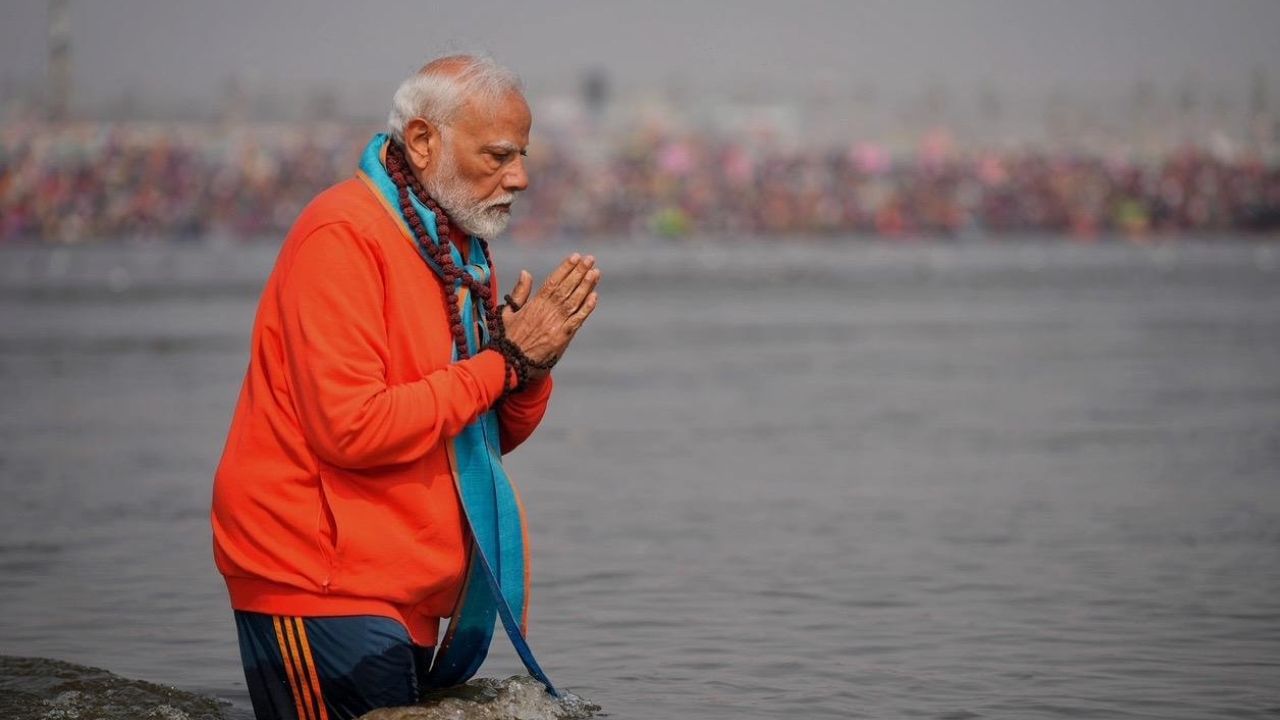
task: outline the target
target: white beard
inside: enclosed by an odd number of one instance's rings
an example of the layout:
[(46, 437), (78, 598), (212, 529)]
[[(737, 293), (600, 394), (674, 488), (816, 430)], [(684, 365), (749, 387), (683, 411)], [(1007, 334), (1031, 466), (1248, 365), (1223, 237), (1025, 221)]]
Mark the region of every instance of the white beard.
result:
[(446, 145), (438, 172), (432, 179), (423, 183), (425, 190), (448, 215), (450, 222), (471, 235), (486, 239), (492, 239), (506, 230), (510, 220), (510, 210), (496, 206), (511, 204), (515, 194), (508, 194), (498, 199), (478, 202), (470, 198), (458, 178), (457, 166), (450, 147)]

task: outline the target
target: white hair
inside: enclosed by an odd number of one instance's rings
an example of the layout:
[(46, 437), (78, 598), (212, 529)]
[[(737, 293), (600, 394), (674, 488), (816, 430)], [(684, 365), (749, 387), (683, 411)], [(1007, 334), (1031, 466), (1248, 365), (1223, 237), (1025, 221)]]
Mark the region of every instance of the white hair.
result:
[(467, 99), (496, 100), (511, 92), (522, 92), (520, 77), (488, 56), (452, 55), (434, 60), (403, 81), (395, 93), (388, 121), (388, 129), (393, 138), (403, 144), (405, 127), (412, 119), (420, 117), (440, 127), (450, 124)]

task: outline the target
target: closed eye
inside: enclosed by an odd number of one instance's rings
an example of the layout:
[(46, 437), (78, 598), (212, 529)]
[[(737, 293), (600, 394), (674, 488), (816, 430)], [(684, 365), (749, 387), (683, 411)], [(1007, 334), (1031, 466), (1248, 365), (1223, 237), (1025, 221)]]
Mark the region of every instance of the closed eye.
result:
[(517, 154), (522, 157), (527, 157), (527, 149), (517, 149), (512, 147), (510, 148), (499, 148), (487, 150), (487, 154), (499, 164), (505, 164), (513, 160)]

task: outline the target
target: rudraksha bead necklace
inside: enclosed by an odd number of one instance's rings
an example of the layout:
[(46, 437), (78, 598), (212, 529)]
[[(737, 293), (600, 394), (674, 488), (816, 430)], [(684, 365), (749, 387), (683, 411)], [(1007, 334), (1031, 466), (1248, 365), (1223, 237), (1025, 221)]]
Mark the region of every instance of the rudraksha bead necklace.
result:
[[(411, 170), (402, 148), (393, 141), (387, 148), (386, 161), (388, 173), (399, 191), (400, 208), (414, 235), (419, 246), (440, 268), (443, 278), (443, 294), (449, 317), (451, 333), (460, 359), (469, 357), (465, 330), (458, 305), (453, 295), (454, 286), (460, 280), (468, 287), (473, 296), (480, 299), (485, 321), (491, 337), (501, 334), (501, 316), (493, 304), (490, 284), (476, 280), (471, 273), (454, 265), (449, 247), (450, 223), (448, 216), (425, 190)], [(435, 214), (439, 243), (432, 242), (421, 217), (411, 201), (410, 191)], [(493, 266), (487, 242), (483, 239), (478, 240), (491, 273)]]

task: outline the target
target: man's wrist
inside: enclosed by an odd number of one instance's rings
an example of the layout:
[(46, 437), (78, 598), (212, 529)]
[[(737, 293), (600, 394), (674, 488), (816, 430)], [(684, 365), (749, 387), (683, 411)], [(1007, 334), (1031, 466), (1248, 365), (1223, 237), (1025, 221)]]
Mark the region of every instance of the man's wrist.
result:
[(485, 349), (496, 353), (503, 359), (504, 369), (503, 395), (517, 393), (524, 389), (530, 379), (530, 369), (527, 356), (509, 339), (500, 336), (491, 338)]

